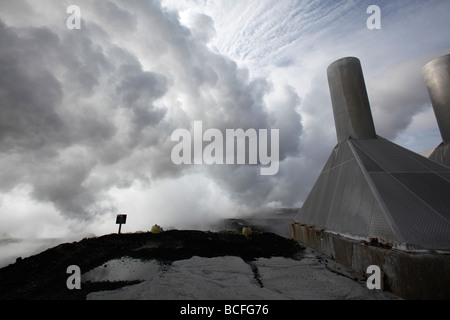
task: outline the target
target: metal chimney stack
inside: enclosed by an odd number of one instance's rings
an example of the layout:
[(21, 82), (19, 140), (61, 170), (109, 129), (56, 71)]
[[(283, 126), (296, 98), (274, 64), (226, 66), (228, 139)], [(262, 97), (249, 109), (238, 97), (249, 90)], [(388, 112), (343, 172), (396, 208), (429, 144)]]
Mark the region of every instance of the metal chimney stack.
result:
[(429, 92), (433, 107), (444, 144), (450, 144), (450, 54), (448, 54), (429, 62), (423, 69), (424, 79)]
[(354, 57), (347, 57), (339, 60), (330, 65), (327, 71), (331, 97), (334, 115), (338, 141), (340, 143), (349, 139), (371, 139), (376, 138), (376, 134), (371, 111), (362, 69), (360, 60)]
[[(383, 265), (384, 281), (396, 295), (409, 299), (448, 299), (450, 284), (450, 210), (450, 164), (445, 164), (450, 158), (450, 144), (443, 144), (434, 151), (439, 160), (429, 159), (376, 135), (360, 61), (356, 58), (342, 58), (328, 67), (328, 77), (338, 140), (323, 168), (321, 173), (290, 227), (290, 236), (316, 251), (328, 256), (359, 274), (366, 274), (368, 265)], [(449, 142), (450, 117), (449, 98), (450, 78), (449, 74), (450, 55), (432, 62), (423, 70), (444, 139)], [(408, 251), (426, 250), (427, 254), (419, 255)]]

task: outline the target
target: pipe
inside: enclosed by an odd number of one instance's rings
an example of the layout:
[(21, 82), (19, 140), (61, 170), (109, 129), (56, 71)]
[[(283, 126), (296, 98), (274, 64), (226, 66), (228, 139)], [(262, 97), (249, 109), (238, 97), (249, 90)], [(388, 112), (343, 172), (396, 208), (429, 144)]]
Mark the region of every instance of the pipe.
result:
[(425, 65), (423, 69), (424, 80), (428, 90), (442, 138), (445, 144), (450, 144), (450, 54), (448, 54), (432, 61)]
[(372, 139), (376, 138), (376, 134), (371, 111), (365, 83), (360, 61), (359, 59), (352, 57), (347, 57), (336, 61), (328, 67), (327, 71), (334, 116), (338, 141), (340, 143), (348, 139)]

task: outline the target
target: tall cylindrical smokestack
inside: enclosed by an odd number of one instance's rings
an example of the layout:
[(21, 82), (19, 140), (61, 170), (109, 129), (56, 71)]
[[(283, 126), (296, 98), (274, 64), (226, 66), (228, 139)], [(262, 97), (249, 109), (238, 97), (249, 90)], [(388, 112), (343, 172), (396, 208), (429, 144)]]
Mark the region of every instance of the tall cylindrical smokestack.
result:
[(349, 57), (338, 60), (330, 65), (327, 71), (331, 97), (335, 121), (337, 135), (339, 144), (349, 138), (356, 139), (369, 139), (376, 138), (376, 134), (369, 102), (363, 74), (359, 59), (352, 57)]
[(443, 140), (445, 144), (450, 144), (450, 54), (436, 59), (428, 63), (423, 69), (423, 73), (426, 85), (428, 89), (437, 121)]

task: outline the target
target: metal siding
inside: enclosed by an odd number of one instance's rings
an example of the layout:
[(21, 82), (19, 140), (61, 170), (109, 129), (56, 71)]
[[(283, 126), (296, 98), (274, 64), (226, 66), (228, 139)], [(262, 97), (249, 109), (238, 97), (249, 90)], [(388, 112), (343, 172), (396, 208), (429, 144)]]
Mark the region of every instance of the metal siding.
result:
[[(349, 234), (364, 237), (369, 237), (370, 224), (373, 216), (373, 210), (377, 202), (368, 184), (360, 166), (356, 160), (355, 155), (349, 145), (350, 141), (346, 141), (334, 149), (324, 169), (295, 220), (299, 222), (330, 230), (344, 234)], [(374, 228), (373, 232), (383, 231), (375, 235), (380, 237), (389, 234), (393, 240), (392, 231), (385, 228)], [(377, 221), (381, 221), (382, 217), (378, 217)], [(390, 226), (385, 220), (384, 225)]]
[(440, 172), (438, 173), (439, 175), (440, 176), (447, 181), (449, 181), (450, 183), (450, 172)]
[(357, 145), (359, 144), (353, 144), (355, 145), (355, 149), (366, 170), (369, 172), (384, 172), (384, 170), (373, 160)]
[(399, 148), (383, 139), (373, 139), (371, 140), (357, 140), (353, 141), (361, 150), (386, 172), (429, 172), (432, 170), (421, 163), (409, 157)]
[(349, 197), (351, 194), (351, 185), (353, 181), (354, 175), (351, 169), (352, 168), (351, 164), (355, 161), (350, 161), (343, 164), (336, 168), (336, 172), (338, 172), (338, 177), (333, 197), (333, 201), (330, 205), (330, 211), (327, 222), (327, 227), (342, 232), (345, 225), (345, 219), (347, 215), (348, 210), (347, 209), (349, 201), (350, 201)]
[(424, 173), (410, 173), (408, 174), (392, 174), (392, 176), (400, 182), (418, 198), (419, 198), (444, 218), (450, 223), (450, 182), (436, 174)]
[(369, 140), (349, 140), (338, 145), (333, 151), (327, 163), (326, 168), (321, 174), (295, 221), (340, 233), (369, 238), (377, 238), (394, 243), (405, 243), (428, 249), (450, 249), (450, 170), (442, 166), (383, 139), (373, 139)]
[(403, 239), (408, 243), (420, 246), (426, 249), (450, 249), (450, 225), (444, 219), (439, 216), (419, 198), (415, 196), (403, 185), (391, 175), (387, 173), (370, 173), (371, 177), (389, 211), (391, 217)]
[(368, 238), (377, 238), (385, 242), (400, 243), (406, 242), (398, 233), (394, 232), (392, 227), (389, 221), (387, 221), (381, 208), (378, 202), (374, 200), (374, 204), (372, 212), (372, 216), (369, 225)]

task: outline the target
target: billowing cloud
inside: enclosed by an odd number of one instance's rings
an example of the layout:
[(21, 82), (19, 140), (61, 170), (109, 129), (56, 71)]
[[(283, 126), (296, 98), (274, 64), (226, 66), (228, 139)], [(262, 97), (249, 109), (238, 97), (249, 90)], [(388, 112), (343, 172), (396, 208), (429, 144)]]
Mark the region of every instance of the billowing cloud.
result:
[(391, 65), (383, 73), (373, 80), (371, 87), (372, 105), (374, 116), (379, 134), (389, 139), (393, 139), (401, 132), (407, 128), (416, 114), (421, 112), (425, 108), (430, 108), (430, 99), (423, 80), (422, 67), (434, 58), (434, 54), (428, 54), (407, 60), (397, 65)]
[[(58, 224), (68, 232), (90, 231), (99, 233), (114, 230), (113, 217), (120, 212), (129, 213), (129, 230), (147, 229), (150, 224), (159, 222), (174, 227), (202, 227), (214, 220), (267, 206), (301, 206), (336, 140), (325, 69), (333, 61), (346, 55), (356, 55), (362, 59), (378, 133), (389, 138), (415, 131), (410, 126), (419, 123), (427, 104), (426, 90), (420, 90), (420, 64), (447, 50), (448, 36), (433, 30), (448, 30), (447, 1), (438, 1), (436, 6), (421, 3), (381, 1), (383, 23), (381, 31), (369, 31), (366, 27), (368, 1), (335, 2), (331, 1), (251, 1), (227, 2), (134, 0), (76, 1), (81, 10), (81, 30), (69, 30), (66, 25), (68, 1), (41, 0), (38, 5), (32, 0), (0, 1), (0, 227), (0, 234), (22, 230), (26, 234), (43, 234), (21, 226), (15, 210), (25, 219), (43, 230), (55, 230)], [(257, 165), (175, 165), (171, 160), (171, 134), (177, 129), (193, 130), (194, 121), (201, 121), (204, 129), (214, 128), (223, 133), (228, 129), (280, 129), (280, 171), (274, 176), (262, 176)], [(404, 12), (413, 16), (417, 24), (411, 24)], [(425, 27), (421, 19), (434, 22)], [(413, 42), (419, 38), (426, 46)]]
[[(281, 160), (298, 153), (302, 128), (300, 115), (296, 111), (299, 101), (294, 89), (288, 88), (277, 93), (279, 101), (277, 108), (269, 111), (264, 98), (274, 90), (270, 80), (250, 77), (248, 70), (239, 68), (232, 60), (209, 49), (207, 43), (215, 33), (211, 17), (193, 13), (184, 17), (189, 28), (181, 24), (178, 16), (166, 10), (156, 1), (135, 1), (129, 3), (107, 1), (100, 3), (82, 2), (78, 4), (82, 10), (82, 30), (69, 30), (52, 19), (46, 26), (38, 26), (42, 18), (40, 8), (36, 8), (28, 25), (14, 26), (1, 22), (0, 77), (1, 89), (0, 102), (2, 115), (0, 122), (2, 162), (2, 192), (6, 194), (24, 185), (28, 187), (29, 197), (39, 202), (51, 204), (63, 216), (87, 221), (122, 210), (128, 211), (130, 204), (117, 199), (119, 190), (141, 199), (145, 195), (167, 199), (166, 207), (158, 210), (175, 226), (180, 218), (171, 207), (180, 207), (169, 196), (187, 192), (182, 188), (189, 188), (185, 175), (215, 187), (208, 195), (200, 185), (190, 191), (197, 195), (185, 205), (183, 215), (190, 216), (192, 221), (203, 219), (215, 207), (207, 198), (225, 192), (237, 207), (263, 206), (270, 200), (271, 184), (262, 177), (254, 166), (233, 166), (209, 167), (175, 166), (170, 157), (173, 144), (169, 138), (176, 128), (192, 129), (193, 121), (202, 121), (205, 128), (230, 129), (281, 129)], [(136, 209), (143, 215), (145, 210), (151, 211), (152, 204), (139, 199), (145, 208)], [(67, 16), (64, 10), (59, 17), (62, 23)], [(28, 2), (18, 2), (25, 7)], [(171, 185), (171, 191), (164, 185)]]

